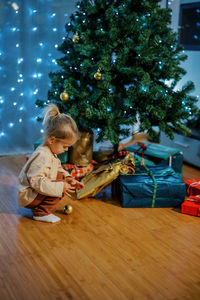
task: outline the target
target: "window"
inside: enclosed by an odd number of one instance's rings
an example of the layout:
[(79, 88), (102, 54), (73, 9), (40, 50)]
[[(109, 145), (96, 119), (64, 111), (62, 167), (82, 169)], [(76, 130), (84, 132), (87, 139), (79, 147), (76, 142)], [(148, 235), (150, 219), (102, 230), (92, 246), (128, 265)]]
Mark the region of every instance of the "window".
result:
[(179, 44), (183, 45), (184, 49), (187, 50), (200, 50), (200, 2), (193, 2), (195, 3), (181, 4), (180, 7), (179, 30)]

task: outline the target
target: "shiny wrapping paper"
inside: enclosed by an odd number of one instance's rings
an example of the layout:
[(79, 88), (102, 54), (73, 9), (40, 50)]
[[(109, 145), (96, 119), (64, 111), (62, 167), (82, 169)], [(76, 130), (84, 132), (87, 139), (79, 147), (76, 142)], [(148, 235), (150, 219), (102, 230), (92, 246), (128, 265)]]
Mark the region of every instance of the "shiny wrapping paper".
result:
[(180, 205), (184, 201), (186, 194), (186, 186), (184, 182), (175, 172), (170, 166), (156, 166), (145, 168), (141, 167), (136, 169), (134, 176), (125, 176), (123, 175), (118, 177), (116, 183), (116, 192), (121, 202), (122, 207), (174, 207)]
[(125, 158), (120, 161), (115, 162), (104, 165), (102, 165), (85, 177), (83, 178), (81, 182), (83, 182), (85, 186), (81, 191), (77, 193), (77, 199), (82, 199), (88, 197), (93, 197), (97, 194), (119, 176), (120, 174), (133, 175), (135, 171), (134, 166), (135, 168), (134, 155), (130, 153), (125, 156)]
[(80, 137), (76, 144), (72, 146), (70, 150), (70, 154), (69, 163), (73, 164), (77, 166), (86, 166), (90, 164), (91, 164), (93, 157), (93, 134), (92, 130), (86, 130), (80, 132)]

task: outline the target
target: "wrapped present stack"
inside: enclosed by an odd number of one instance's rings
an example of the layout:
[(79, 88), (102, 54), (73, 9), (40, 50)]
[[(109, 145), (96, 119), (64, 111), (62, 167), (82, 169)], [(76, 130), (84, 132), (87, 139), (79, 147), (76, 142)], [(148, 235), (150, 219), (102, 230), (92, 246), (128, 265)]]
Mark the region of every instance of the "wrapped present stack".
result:
[(186, 186), (187, 197), (186, 199), (182, 204), (181, 209), (182, 213), (196, 216), (200, 216), (200, 178), (196, 178), (196, 179), (185, 180)]
[(126, 147), (125, 150), (136, 153), (135, 154), (135, 158), (136, 164), (137, 166), (137, 161), (142, 163), (140, 164), (148, 166), (159, 165), (168, 166), (172, 167), (175, 172), (181, 177), (182, 177), (183, 154), (179, 149), (175, 148), (167, 147), (159, 144), (155, 144), (146, 142), (137, 142), (136, 144)]

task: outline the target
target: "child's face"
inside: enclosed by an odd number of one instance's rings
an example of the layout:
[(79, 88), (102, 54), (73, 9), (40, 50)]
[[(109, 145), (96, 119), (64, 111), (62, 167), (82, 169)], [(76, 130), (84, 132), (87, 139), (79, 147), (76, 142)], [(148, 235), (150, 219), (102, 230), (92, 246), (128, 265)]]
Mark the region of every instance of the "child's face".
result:
[(66, 151), (68, 151), (68, 148), (73, 145), (76, 141), (76, 139), (75, 138), (71, 140), (67, 139), (59, 140), (54, 137), (50, 137), (49, 140), (49, 146), (52, 152), (53, 153), (57, 155), (58, 154), (60, 154)]

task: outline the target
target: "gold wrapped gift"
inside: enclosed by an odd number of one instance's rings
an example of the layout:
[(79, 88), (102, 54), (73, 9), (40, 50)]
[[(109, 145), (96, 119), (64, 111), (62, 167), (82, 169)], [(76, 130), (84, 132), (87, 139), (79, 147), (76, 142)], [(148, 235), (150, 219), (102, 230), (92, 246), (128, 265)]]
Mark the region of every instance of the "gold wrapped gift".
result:
[(121, 173), (129, 175), (133, 175), (135, 171), (134, 168), (135, 164), (134, 160), (134, 156), (131, 152), (125, 156), (125, 158), (120, 161), (103, 165), (99, 167), (88, 175), (82, 179), (82, 181), (85, 185), (84, 188), (77, 193), (77, 199), (80, 199), (88, 197), (93, 197), (97, 194), (119, 176), (120, 172)]

